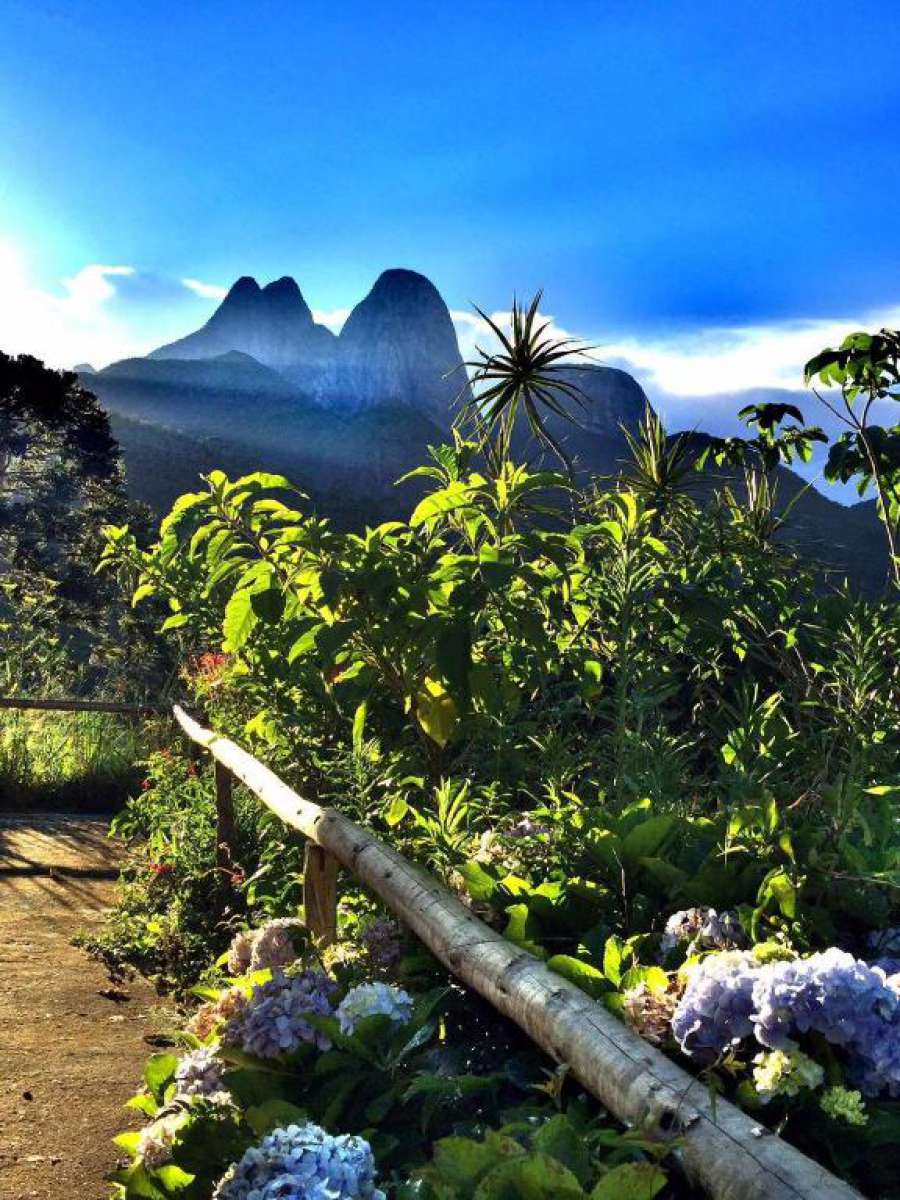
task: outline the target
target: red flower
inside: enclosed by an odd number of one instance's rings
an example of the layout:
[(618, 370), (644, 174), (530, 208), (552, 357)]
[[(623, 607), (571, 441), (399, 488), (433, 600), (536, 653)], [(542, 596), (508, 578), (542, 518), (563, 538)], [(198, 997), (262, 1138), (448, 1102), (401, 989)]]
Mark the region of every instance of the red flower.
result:
[(153, 785), (151, 779), (144, 779), (141, 784), (142, 790), (147, 791), (151, 789)]
[(187, 776), (193, 778), (197, 777), (198, 773), (196, 765), (190, 762), (187, 769)]
[(233, 886), (237, 887), (242, 885), (245, 881), (245, 876), (243, 872), (238, 870), (231, 873), (230, 879)]
[(153, 862), (148, 864), (149, 870), (158, 878), (166, 875), (172, 873), (174, 867), (170, 864)]

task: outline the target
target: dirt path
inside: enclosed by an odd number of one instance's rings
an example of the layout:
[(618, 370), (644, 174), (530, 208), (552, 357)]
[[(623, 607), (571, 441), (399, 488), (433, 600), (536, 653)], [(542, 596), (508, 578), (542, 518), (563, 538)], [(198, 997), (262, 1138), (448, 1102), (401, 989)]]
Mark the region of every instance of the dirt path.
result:
[(0, 1155), (0, 1196), (5, 1200), (105, 1200), (110, 1191), (104, 1175), (115, 1165), (116, 1151), (109, 1140), (127, 1124), (122, 1104), (134, 1091), (149, 1048), (143, 1040), (155, 996), (150, 986), (139, 979), (120, 986), (130, 999), (114, 1000), (100, 994), (111, 985), (103, 968), (69, 943), (74, 934), (98, 924), (113, 892), (114, 855), (104, 822), (71, 816), (0, 817)]

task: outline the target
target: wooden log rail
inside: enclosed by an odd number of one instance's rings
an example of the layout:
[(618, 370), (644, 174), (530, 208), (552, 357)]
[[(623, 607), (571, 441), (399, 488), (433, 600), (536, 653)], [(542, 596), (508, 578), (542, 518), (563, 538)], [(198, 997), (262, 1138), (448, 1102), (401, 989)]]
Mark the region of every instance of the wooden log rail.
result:
[(712, 1100), (705, 1085), (643, 1039), (601, 1005), (474, 916), (447, 888), (360, 826), (331, 808), (325, 809), (300, 797), (272, 772), (235, 743), (206, 729), (176, 705), (173, 714), (187, 737), (210, 752), (218, 766), (243, 782), (270, 810), (308, 839), (303, 901), (310, 931), (330, 941), (336, 932), (336, 870), (339, 863), (373, 891), (453, 974), (519, 1025), (536, 1044), (562, 1064), (621, 1122), (672, 1143), (688, 1178), (716, 1200), (859, 1200), (859, 1193), (724, 1099)]
[(145, 716), (170, 712), (168, 706), (156, 705), (138, 705), (129, 703), (97, 700), (86, 700), (74, 698), (40, 699), (21, 697), (0, 697), (0, 708), (13, 709), (52, 711), (87, 712), (100, 712), (134, 716)]

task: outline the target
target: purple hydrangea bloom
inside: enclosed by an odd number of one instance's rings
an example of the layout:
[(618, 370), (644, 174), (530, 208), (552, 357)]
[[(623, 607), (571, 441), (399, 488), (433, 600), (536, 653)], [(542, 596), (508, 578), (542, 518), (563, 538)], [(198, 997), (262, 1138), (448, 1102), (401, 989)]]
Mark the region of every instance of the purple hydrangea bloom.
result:
[(874, 1096), (885, 1090), (893, 1098), (900, 1097), (900, 1017), (896, 1013), (892, 1019), (867, 1027), (865, 1039), (855, 1046), (856, 1058), (851, 1062), (850, 1078), (866, 1096)]
[(735, 1046), (753, 1033), (752, 1015), (754, 983), (761, 969), (752, 954), (744, 952), (724, 952), (707, 957), (691, 971), (686, 988), (677, 1006), (671, 1022), (672, 1032), (684, 1052), (701, 1061), (714, 1061), (725, 1049)]
[(386, 1200), (384, 1192), (375, 1187), (374, 1159), (368, 1142), (359, 1137), (347, 1135), (333, 1137), (316, 1125), (309, 1123), (274, 1130), (258, 1145), (247, 1150), (241, 1160), (228, 1172), (215, 1189), (214, 1200)]
[(304, 923), (296, 918), (277, 918), (268, 922), (255, 933), (253, 937), (249, 966), (251, 971), (276, 968), (291, 965), (299, 956), (305, 931)]
[(269, 1058), (293, 1052), (303, 1043), (313, 1043), (323, 1050), (330, 1048), (330, 1040), (309, 1022), (310, 1015), (333, 1016), (332, 997), (336, 987), (325, 973), (307, 970), (291, 977), (276, 969), (271, 980), (254, 988), (248, 1003), (226, 1026), (223, 1032), (223, 1041), (231, 1045), (239, 1045), (246, 1053)]
[(175, 1072), (175, 1077), (178, 1093), (182, 1095), (209, 1095), (218, 1092), (221, 1088), (224, 1065), (216, 1056), (216, 1047), (202, 1046), (181, 1057)]

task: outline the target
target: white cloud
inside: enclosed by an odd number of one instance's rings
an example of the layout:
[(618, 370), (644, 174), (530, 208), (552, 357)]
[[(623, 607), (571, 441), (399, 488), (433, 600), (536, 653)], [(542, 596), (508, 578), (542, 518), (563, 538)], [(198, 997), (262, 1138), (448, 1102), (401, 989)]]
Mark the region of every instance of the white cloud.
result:
[(900, 306), (822, 319), (797, 320), (749, 326), (713, 327), (683, 332), (669, 337), (629, 338), (601, 344), (597, 352), (605, 358), (627, 360), (638, 372), (646, 374), (649, 383), (672, 395), (706, 396), (758, 387), (799, 389), (803, 387), (802, 374), (804, 364), (823, 347), (839, 343), (848, 333), (856, 329), (896, 328), (900, 322)]
[[(591, 347), (589, 358), (599, 363), (621, 366), (635, 374), (649, 394), (676, 400), (680, 397), (713, 401), (715, 397), (756, 388), (803, 390), (804, 363), (825, 346), (838, 344), (851, 330), (900, 327), (900, 305), (860, 313), (829, 318), (801, 319), (741, 326), (712, 326), (663, 334), (605, 339), (595, 331), (573, 332), (560, 327), (550, 314), (540, 314), (541, 320), (550, 322), (549, 334), (559, 338), (571, 338)], [(464, 360), (473, 358), (476, 345), (490, 351), (500, 345), (488, 324), (474, 312), (451, 310)], [(499, 311), (489, 315), (501, 328), (509, 329), (510, 313)]]
[(329, 310), (312, 309), (312, 314), (315, 322), (326, 326), (336, 333), (338, 333), (352, 311), (351, 307), (339, 307)]
[(222, 286), (208, 283), (192, 278), (186, 277), (181, 280), (182, 285), (189, 290), (199, 296), (205, 299), (222, 300), (226, 295), (228, 289)]
[(79, 361), (105, 362), (130, 354), (147, 352), (148, 346), (135, 338), (108, 309), (116, 294), (115, 278), (135, 275), (135, 269), (131, 266), (91, 264), (61, 282), (61, 292), (53, 292), (37, 287), (31, 282), (24, 258), (10, 242), (0, 242), (0, 346), (6, 353), (30, 353), (55, 366), (70, 366)]

